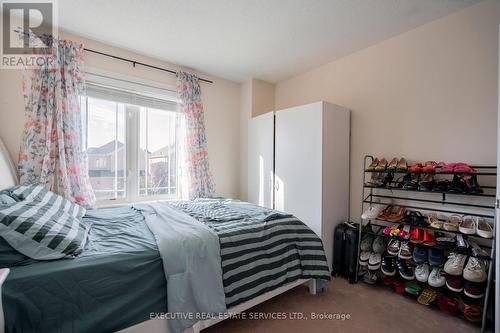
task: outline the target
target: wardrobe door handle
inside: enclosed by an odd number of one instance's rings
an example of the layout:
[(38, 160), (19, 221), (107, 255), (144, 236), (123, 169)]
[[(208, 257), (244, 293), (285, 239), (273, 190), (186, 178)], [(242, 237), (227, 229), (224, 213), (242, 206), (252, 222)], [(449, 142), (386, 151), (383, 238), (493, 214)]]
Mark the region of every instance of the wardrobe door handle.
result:
[(276, 191), (279, 191), (279, 182), (276, 182)]

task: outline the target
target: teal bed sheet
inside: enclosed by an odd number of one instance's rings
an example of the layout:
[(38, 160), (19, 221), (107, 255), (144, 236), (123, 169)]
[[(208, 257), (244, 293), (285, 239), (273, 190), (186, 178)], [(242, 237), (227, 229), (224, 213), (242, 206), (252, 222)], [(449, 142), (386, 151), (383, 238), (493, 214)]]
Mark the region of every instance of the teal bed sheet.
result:
[(7, 332), (113, 332), (149, 319), (151, 313), (167, 312), (167, 290), (163, 266), (154, 237), (148, 228), (141, 213), (130, 207), (89, 210), (83, 221), (91, 226), (88, 241), (82, 254), (74, 259), (64, 259), (44, 262), (31, 260), (24, 261), (22, 265), (13, 267), (3, 287), (3, 302)]

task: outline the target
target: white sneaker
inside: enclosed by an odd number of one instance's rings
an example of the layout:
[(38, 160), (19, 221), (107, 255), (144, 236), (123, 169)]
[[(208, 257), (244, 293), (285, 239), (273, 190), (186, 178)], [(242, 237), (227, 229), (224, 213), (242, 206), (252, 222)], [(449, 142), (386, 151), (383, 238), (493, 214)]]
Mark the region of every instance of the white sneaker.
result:
[(425, 263), (417, 266), (415, 270), (415, 276), (417, 280), (417, 281), (422, 282), (427, 282), (427, 281), (429, 277), (429, 265), (426, 263)]
[(362, 214), (361, 218), (364, 219), (376, 219), (384, 209), (385, 207), (385, 205), (377, 204), (373, 204)]
[(456, 276), (462, 275), (465, 263), (467, 257), (465, 255), (457, 253), (450, 253), (449, 257), (444, 266), (444, 271), (448, 274)]
[(360, 265), (363, 266), (367, 266), (368, 264), (368, 262), (371, 252), (367, 251), (364, 251), (360, 253), (359, 262)]
[(384, 236), (377, 236), (373, 242), (372, 246), (373, 252), (377, 253), (381, 253), (385, 252), (386, 248), (386, 240)]
[(373, 240), (373, 236), (369, 234), (366, 234), (363, 238), (361, 242), (360, 247), (361, 251), (371, 251), (372, 247)]
[(428, 284), (433, 287), (440, 288), (438, 287), (442, 287), (445, 285), (446, 281), (445, 277), (441, 275), (441, 269), (436, 267), (434, 267), (429, 276), (428, 280)]
[(381, 264), (381, 254), (379, 253), (371, 253), (369, 257), (368, 264), (368, 269), (371, 270), (377, 270), (380, 268)]
[(470, 257), (463, 271), (463, 275), (464, 279), (473, 282), (477, 283), (484, 282), (487, 278), (487, 265), (486, 261), (475, 257)]

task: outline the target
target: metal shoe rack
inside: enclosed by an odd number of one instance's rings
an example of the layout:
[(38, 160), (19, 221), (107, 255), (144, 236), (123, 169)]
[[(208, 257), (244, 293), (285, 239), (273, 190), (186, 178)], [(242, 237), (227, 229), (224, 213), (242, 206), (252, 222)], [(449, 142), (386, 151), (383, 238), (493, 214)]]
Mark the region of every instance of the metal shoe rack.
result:
[[(364, 156), (361, 198), (361, 214), (373, 204), (393, 205), (419, 211), (478, 216), (494, 220), (496, 189), (497, 166), (470, 166), (478, 171), (476, 173), (484, 193), (452, 193), (444, 191), (427, 191), (416, 189), (409, 190), (396, 187), (381, 187), (366, 185), (373, 173), (393, 173), (397, 176), (409, 173), (414, 174), (427, 174), (430, 172), (391, 171), (366, 171), (367, 167), (374, 161), (374, 156)], [(479, 245), (490, 253), (485, 295), (483, 299), (481, 328), (481, 332), (485, 331), (487, 324), (488, 304), (492, 304), (490, 298), (495, 294), (491, 292), (494, 287), (495, 238), (488, 239), (475, 235), (465, 235), (475, 241)], [(386, 221), (376, 219), (364, 220), (360, 218), (358, 249), (358, 273), (360, 268), (359, 264), (360, 246), (363, 233), (371, 233), (364, 230), (367, 225), (386, 227), (394, 224)], [(460, 234), (460, 232), (447, 231), (427, 226), (418, 228), (432, 230), (436, 232), (452, 234)], [(435, 175), (452, 175), (456, 174), (452, 172), (447, 173), (435, 172)], [(402, 222), (397, 222), (396, 224), (405, 224)]]

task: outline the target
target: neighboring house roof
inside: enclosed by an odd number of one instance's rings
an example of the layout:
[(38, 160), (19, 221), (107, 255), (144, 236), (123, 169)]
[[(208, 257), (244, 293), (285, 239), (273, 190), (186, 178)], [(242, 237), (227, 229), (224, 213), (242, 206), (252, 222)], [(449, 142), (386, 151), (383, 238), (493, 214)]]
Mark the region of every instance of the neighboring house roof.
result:
[(158, 149), (152, 152), (151, 154), (153, 157), (158, 156), (163, 156), (168, 155), (169, 150), (170, 148), (170, 153), (171, 155), (174, 151), (175, 153), (175, 144), (171, 144)]
[(87, 150), (87, 154), (92, 155), (98, 155), (107, 154), (111, 153), (115, 151), (115, 144), (118, 149), (119, 149), (123, 147), (125, 145), (121, 142), (116, 140), (113, 140), (99, 147), (89, 147)]

